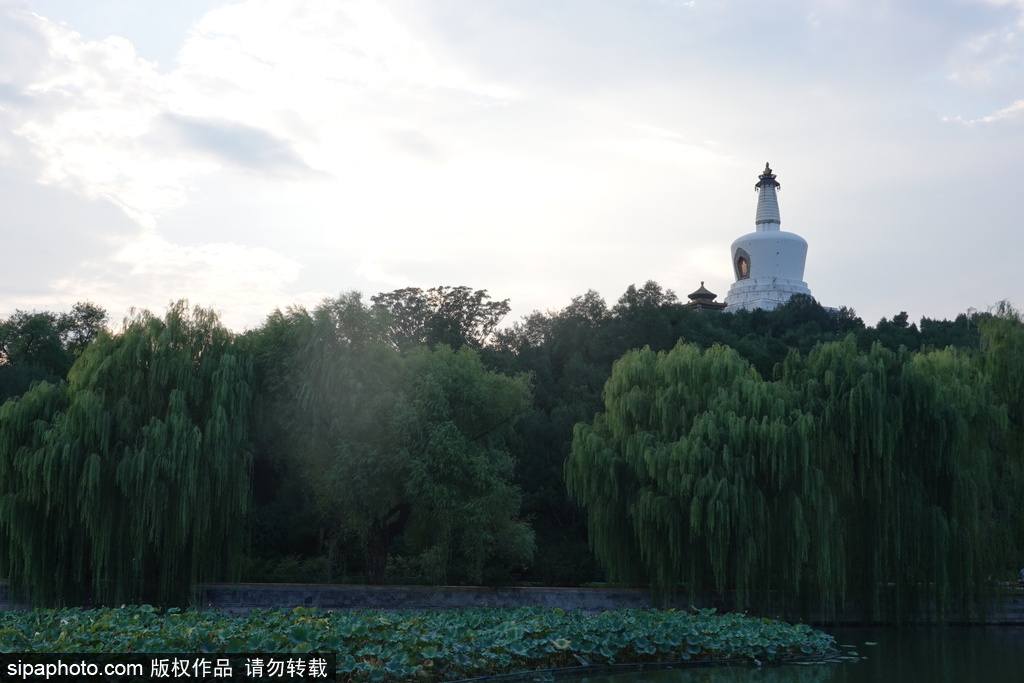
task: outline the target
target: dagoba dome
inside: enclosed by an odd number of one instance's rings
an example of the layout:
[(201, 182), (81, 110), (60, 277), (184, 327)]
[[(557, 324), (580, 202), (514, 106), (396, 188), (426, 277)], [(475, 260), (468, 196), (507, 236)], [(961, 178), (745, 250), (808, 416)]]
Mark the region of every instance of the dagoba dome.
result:
[(755, 232), (741, 236), (732, 243), (731, 250), (735, 281), (725, 297), (726, 311), (757, 308), (771, 310), (786, 302), (795, 294), (812, 295), (803, 278), (808, 242), (794, 233), (782, 231), (777, 195), (780, 186), (768, 163), (755, 186), (755, 190), (759, 193), (755, 219)]

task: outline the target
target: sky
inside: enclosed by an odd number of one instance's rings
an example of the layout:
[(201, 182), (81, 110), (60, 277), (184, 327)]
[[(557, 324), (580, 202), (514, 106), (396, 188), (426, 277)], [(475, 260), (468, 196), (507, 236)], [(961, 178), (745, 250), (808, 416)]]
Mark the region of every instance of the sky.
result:
[(213, 309), (237, 332), (258, 327), (274, 309), (317, 303), (353, 289), (369, 296), (403, 287), (468, 286), (511, 301), (509, 323), (536, 310), (560, 310), (591, 288), (613, 305), (629, 285), (654, 280), (684, 298), (703, 282), (723, 300), (732, 281), (730, 242), (754, 229), (757, 177), (768, 161), (777, 175), (782, 228), (805, 237), (809, 246), (804, 280), (822, 305), (852, 307), (869, 325), (900, 312), (942, 320), (1004, 300), (1024, 307), (1021, 169), (1024, 164), (1024, 0), (333, 0), (0, 0), (0, 222), (4, 266), (0, 272), (0, 317), (19, 309), (64, 311), (80, 300), (102, 305), (117, 324), (133, 306), (159, 313), (178, 298)]

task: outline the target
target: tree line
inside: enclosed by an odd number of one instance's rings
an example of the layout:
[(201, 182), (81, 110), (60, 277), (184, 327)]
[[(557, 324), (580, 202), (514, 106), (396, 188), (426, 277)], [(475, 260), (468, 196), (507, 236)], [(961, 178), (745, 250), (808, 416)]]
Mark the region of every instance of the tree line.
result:
[(1020, 457), (1024, 450), (1020, 397), (1024, 340), (1020, 315), (1009, 306), (912, 324), (902, 311), (869, 327), (850, 309), (827, 310), (808, 297), (796, 297), (777, 311), (696, 312), (653, 281), (629, 289), (611, 306), (591, 290), (558, 311), (536, 312), (501, 329), (510, 304), (468, 287), (406, 288), (369, 297), (347, 293), (309, 309), (274, 311), (260, 327), (240, 335), (227, 332), (213, 312), (176, 303), (162, 317), (135, 311), (117, 331), (106, 331), (103, 309), (80, 303), (68, 314), (16, 312), (0, 329), (0, 443), (0, 569), (17, 592), (40, 604), (187, 602), (195, 582), (215, 580), (334, 581), (573, 585), (607, 581), (654, 586), (658, 591), (731, 591), (741, 602), (770, 588), (829, 603), (853, 595), (878, 608), (911, 609), (925, 585), (934, 586), (944, 606), (969, 598), (984, 577), (1007, 577), (1021, 547)]

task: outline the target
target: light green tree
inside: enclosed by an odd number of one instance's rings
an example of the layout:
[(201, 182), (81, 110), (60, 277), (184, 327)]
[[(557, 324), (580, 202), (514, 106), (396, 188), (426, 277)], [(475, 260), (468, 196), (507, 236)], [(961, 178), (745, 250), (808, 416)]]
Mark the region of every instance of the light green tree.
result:
[(844, 556), (836, 571), (843, 573), (847, 590), (868, 616), (901, 619), (929, 610), (940, 619), (953, 607), (967, 608), (982, 582), (1015, 552), (998, 538), (993, 515), (999, 467), (1008, 430), (1004, 405), (997, 397), (977, 355), (953, 349), (923, 353), (888, 350), (876, 342), (867, 352), (858, 353), (852, 337), (843, 342), (818, 345), (805, 359), (793, 353), (787, 361), (781, 382), (800, 389), (803, 402), (816, 418), (815, 456), (826, 470), (829, 488), (841, 503), (834, 533), (843, 539)]
[(955, 349), (919, 354), (891, 351), (877, 344), (864, 354), (850, 335), (845, 341), (819, 344), (806, 357), (792, 351), (773, 382), (767, 382), (731, 349), (715, 346), (705, 352), (685, 343), (662, 355), (646, 350), (631, 352), (618, 361), (604, 391), (605, 410), (589, 425), (578, 425), (565, 471), (569, 492), (589, 510), (591, 544), (613, 580), (646, 581), (664, 594), (683, 586), (691, 592), (735, 591), (739, 608), (751, 604), (752, 591), (783, 591), (790, 606), (817, 604), (828, 610), (839, 607), (847, 596), (855, 597), (867, 616), (907, 617), (927, 608), (941, 618), (952, 606), (968, 606), (983, 577), (1012, 557), (1016, 546), (998, 530), (1005, 523), (1019, 529), (1021, 518), (1005, 512), (1005, 495), (997, 493), (1006, 458), (1007, 410), (983, 369), (983, 359)]
[(833, 532), (838, 503), (826, 485), (825, 472), (810, 453), (815, 427), (813, 418), (800, 409), (799, 394), (787, 385), (764, 382), (749, 363), (728, 347), (716, 346), (703, 352), (694, 345), (681, 344), (670, 352), (657, 354), (647, 349), (628, 353), (616, 363), (604, 391), (605, 411), (596, 416), (593, 425), (577, 425), (565, 477), (571, 495), (588, 508), (591, 545), (614, 581), (648, 582), (662, 595), (672, 592), (681, 584), (693, 591), (737, 589), (741, 604), (749, 591), (778, 585), (780, 577), (786, 588), (799, 590), (830, 575), (828, 569), (843, 551)]

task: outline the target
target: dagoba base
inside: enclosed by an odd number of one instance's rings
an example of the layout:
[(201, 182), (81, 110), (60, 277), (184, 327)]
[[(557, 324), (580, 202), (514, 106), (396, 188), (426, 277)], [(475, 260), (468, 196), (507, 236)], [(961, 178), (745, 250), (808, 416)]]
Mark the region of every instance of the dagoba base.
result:
[(775, 277), (763, 277), (739, 280), (732, 285), (725, 299), (726, 307), (724, 312), (733, 312), (740, 309), (757, 309), (772, 310), (787, 302), (794, 294), (802, 294), (812, 296), (807, 284), (800, 280)]

